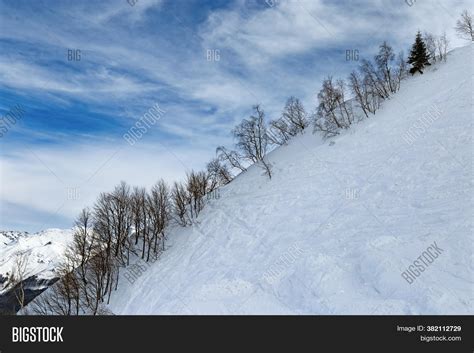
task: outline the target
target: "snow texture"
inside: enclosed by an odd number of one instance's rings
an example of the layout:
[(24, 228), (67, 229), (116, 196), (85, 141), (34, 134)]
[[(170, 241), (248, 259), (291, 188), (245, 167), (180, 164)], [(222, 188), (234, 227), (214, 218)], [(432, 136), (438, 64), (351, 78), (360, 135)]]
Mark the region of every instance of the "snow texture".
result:
[[(62, 261), (65, 250), (67, 246), (72, 240), (72, 230), (49, 229), (38, 233), (30, 234), (25, 232), (5, 231), (0, 232), (0, 277), (7, 278), (11, 273), (14, 266), (16, 257), (20, 254), (26, 254), (28, 261), (24, 279), (34, 276), (38, 282), (48, 283), (41, 280), (50, 280), (57, 277), (55, 271)], [(8, 281), (5, 280), (0, 283), (0, 296), (10, 288), (4, 288), (8, 285)]]
[[(472, 77), (473, 45), (451, 51), (447, 63), (437, 64), (426, 70), (424, 75), (416, 75), (405, 80), (399, 93), (386, 101), (376, 115), (365, 120), (339, 136), (326, 141), (308, 132), (268, 155), (273, 167), (273, 179), (267, 180), (260, 168), (253, 166), (220, 191), (220, 198), (209, 202), (199, 218), (199, 224), (186, 228), (175, 228), (169, 231), (167, 248), (158, 261), (143, 267), (142, 273), (130, 281), (122, 276), (118, 291), (113, 294), (109, 308), (116, 314), (473, 314), (472, 145)], [(410, 285), (401, 275), (434, 241), (443, 251)]]

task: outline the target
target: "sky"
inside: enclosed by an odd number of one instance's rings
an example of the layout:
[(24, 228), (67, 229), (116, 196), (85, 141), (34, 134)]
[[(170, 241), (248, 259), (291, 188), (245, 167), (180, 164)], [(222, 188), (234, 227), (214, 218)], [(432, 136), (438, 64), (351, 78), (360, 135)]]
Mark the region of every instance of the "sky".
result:
[(355, 60), (347, 60), (346, 52), (356, 50), (360, 59), (373, 57), (380, 43), (386, 40), (397, 51), (408, 51), (417, 30), (440, 34), (446, 30), (452, 48), (468, 44), (456, 36), (453, 28), (461, 11), (469, 7), (469, 1), (437, 0), (348, 1), (296, 0), (118, 0), (82, 1), (0, 0), (0, 127), (0, 230), (38, 231), (48, 228), (69, 228), (82, 208), (91, 207), (99, 193), (109, 191), (122, 179), (130, 184), (149, 187), (161, 178), (169, 182), (182, 179), (187, 171), (203, 169), (220, 145), (232, 147), (231, 128), (251, 114), (252, 105), (261, 104), (268, 119), (278, 118), (288, 97), (299, 97), (309, 113), (314, 112), (322, 80), (329, 75), (344, 79), (359, 63)]

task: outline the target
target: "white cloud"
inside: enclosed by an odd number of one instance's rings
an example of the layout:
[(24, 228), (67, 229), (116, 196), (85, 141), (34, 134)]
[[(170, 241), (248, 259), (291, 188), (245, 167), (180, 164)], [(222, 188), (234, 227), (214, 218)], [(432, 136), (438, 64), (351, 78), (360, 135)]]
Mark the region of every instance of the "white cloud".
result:
[[(80, 145), (64, 148), (44, 147), (32, 149), (25, 148), (7, 156), (0, 157), (1, 177), (0, 199), (5, 203), (22, 205), (27, 209), (32, 209), (45, 214), (53, 214), (62, 206), (60, 214), (72, 221), (83, 207), (91, 206), (100, 192), (109, 191), (122, 180), (134, 185), (151, 187), (160, 177), (170, 183), (183, 178), (187, 170), (200, 168), (213, 153), (198, 146), (191, 150), (164, 144), (145, 144), (140, 140), (132, 147), (124, 141), (118, 141), (113, 144), (98, 144)], [(18, 224), (26, 221), (21, 219), (4, 219), (1, 223)], [(79, 197), (75, 199), (75, 191)]]
[(278, 5), (264, 10), (248, 14), (244, 11), (246, 6), (246, 2), (239, 2), (236, 9), (217, 11), (210, 15), (206, 24), (202, 30), (202, 36), (206, 38), (207, 46), (215, 48), (229, 48), (237, 53), (249, 66), (266, 64), (270, 61), (282, 56), (299, 54), (320, 48), (324, 49), (343, 43), (348, 43), (363, 39), (368, 45), (376, 36), (385, 35), (387, 40), (393, 39), (402, 42), (412, 38), (418, 29), (440, 33), (445, 30), (453, 37), (453, 44), (460, 45), (452, 29), (461, 10), (468, 7), (468, 1), (418, 1), (411, 7), (402, 1), (385, 1), (375, 0), (369, 1), (333, 2), (318, 0), (281, 0), (274, 2)]
[(100, 4), (97, 9), (91, 8), (97, 6), (86, 2), (85, 6), (78, 11), (81, 16), (86, 12), (89, 14), (88, 21), (96, 24), (97, 25), (106, 25), (110, 20), (119, 18), (123, 20), (128, 20), (133, 23), (141, 21), (148, 10), (155, 8), (159, 8), (162, 4), (164, 0), (121, 0), (117, 1), (105, 1)]
[[(144, 23), (148, 15), (166, 4), (163, 0), (140, 0), (132, 7), (125, 0), (103, 2), (99, 5), (77, 4), (70, 8), (60, 4), (51, 9), (52, 17), (43, 18), (32, 13), (15, 14), (14, 8), (2, 12), (2, 39), (32, 44), (43, 55), (37, 60), (23, 53), (0, 53), (0, 78), (3, 84), (25, 94), (38, 94), (47, 101), (64, 104), (68, 97), (81, 100), (93, 111), (119, 110), (118, 114), (137, 118), (154, 102), (159, 102), (168, 112), (165, 118), (155, 127), (164, 133), (180, 137), (183, 143), (171, 153), (158, 143), (146, 139), (133, 148), (126, 147), (105, 166), (91, 182), (80, 187), (80, 200), (68, 200), (61, 214), (73, 218), (79, 209), (92, 203), (99, 192), (108, 190), (121, 180), (140, 185), (152, 185), (160, 176), (170, 181), (182, 176), (186, 168), (202, 168), (217, 146), (230, 141), (228, 134), (233, 124), (248, 114), (252, 104), (261, 103), (269, 118), (279, 115), (288, 95), (301, 97), (308, 111), (313, 109), (322, 76), (332, 74), (344, 77), (349, 66), (337, 68), (338, 59), (332, 56), (328, 62), (326, 51), (331, 49), (342, 51), (357, 45), (369, 52), (376, 48), (380, 39), (387, 39), (398, 49), (410, 45), (417, 29), (439, 33), (446, 30), (453, 46), (465, 44), (455, 36), (453, 28), (461, 9), (470, 7), (467, 1), (418, 1), (411, 7), (400, 1), (362, 1), (334, 2), (318, 0), (279, 0), (277, 7), (249, 10), (247, 1), (238, 1), (227, 10), (218, 10), (210, 14), (198, 33), (188, 33), (192, 41), (171, 43), (157, 35), (150, 35), (137, 25)], [(85, 145), (79, 142), (67, 148), (60, 144), (33, 150), (43, 162), (24, 149), (18, 149), (0, 159), (2, 184), (0, 201), (15, 204), (52, 214), (63, 203), (68, 187), (80, 186), (115, 150), (115, 143), (104, 142)], [(47, 62), (64, 60), (66, 47), (83, 50), (83, 69), (65, 71)], [(206, 60), (206, 49), (220, 49), (220, 62), (210, 62)], [(31, 134), (44, 134), (32, 130)], [(175, 95), (168, 100), (170, 92)]]

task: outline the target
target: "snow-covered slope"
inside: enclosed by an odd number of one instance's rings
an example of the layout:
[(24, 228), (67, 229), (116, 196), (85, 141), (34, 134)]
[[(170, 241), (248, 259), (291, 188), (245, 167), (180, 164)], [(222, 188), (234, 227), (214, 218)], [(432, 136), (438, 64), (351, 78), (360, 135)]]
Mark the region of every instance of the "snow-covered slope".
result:
[[(130, 283), (123, 275), (118, 291), (112, 297), (110, 308), (115, 314), (276, 314), (280, 313), (311, 314), (463, 314), (473, 313), (472, 160), (472, 75), (473, 45), (452, 51), (447, 63), (433, 66), (422, 75), (405, 80), (399, 93), (385, 103), (379, 112), (341, 136), (325, 141), (310, 133), (295, 139), (287, 146), (274, 151), (270, 156), (274, 171), (272, 181), (265, 178), (260, 169), (253, 167), (221, 190), (219, 199), (212, 200), (200, 216), (200, 224), (184, 229), (178, 228), (171, 231), (167, 249), (153, 265), (140, 265), (144, 272)], [(401, 275), (433, 242), (443, 251), (411, 285)], [(412, 136), (405, 135), (411, 128)]]
[(12, 303), (11, 292), (11, 287), (7, 280), (12, 270), (15, 266), (15, 262), (18, 255), (23, 254), (27, 260), (26, 272), (24, 276), (26, 283), (27, 294), (30, 298), (48, 286), (53, 279), (57, 277), (55, 270), (61, 262), (66, 248), (72, 239), (72, 230), (49, 229), (38, 233), (31, 234), (20, 232), (4, 231), (0, 232), (0, 309), (9, 311)]
[(28, 236), (29, 232), (11, 231), (0, 231), (0, 248), (1, 250), (4, 246), (14, 242), (18, 240), (18, 238)]

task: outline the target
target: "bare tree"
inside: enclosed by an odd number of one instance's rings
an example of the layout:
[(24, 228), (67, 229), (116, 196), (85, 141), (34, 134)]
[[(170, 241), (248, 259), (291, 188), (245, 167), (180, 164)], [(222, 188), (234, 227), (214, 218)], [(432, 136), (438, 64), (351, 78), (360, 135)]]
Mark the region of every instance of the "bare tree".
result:
[(426, 46), (426, 50), (431, 61), (436, 62), (436, 57), (437, 47), (436, 43), (437, 39), (433, 34), (426, 32), (425, 32), (423, 36), (424, 41)]
[(318, 95), (318, 100), (319, 104), (317, 109), (317, 113), (315, 121), (315, 131), (320, 131), (327, 137), (339, 134), (338, 130), (348, 128), (353, 123), (354, 119), (352, 109), (349, 103), (345, 99), (345, 84), (343, 80), (339, 80), (335, 83), (330, 75), (328, 78), (323, 81), (323, 86)]
[(395, 55), (392, 48), (388, 43), (384, 41), (379, 48), (379, 53), (375, 57), (375, 61), (377, 65), (378, 71), (377, 76), (382, 83), (386, 86), (385, 91), (393, 93), (396, 92), (393, 81), (392, 74), (392, 70), (391, 65), (395, 58)]
[(171, 193), (171, 197), (173, 202), (173, 214), (176, 216), (176, 220), (178, 224), (184, 227), (193, 223), (190, 218), (189, 220), (188, 209), (190, 206), (191, 201), (186, 188), (181, 182), (175, 182), (172, 189)]
[(94, 230), (101, 245), (102, 250), (98, 255), (94, 257), (92, 266), (96, 274), (95, 279), (99, 295), (97, 300), (101, 300), (106, 294), (110, 294), (113, 284), (117, 287), (120, 266), (127, 265), (129, 260), (131, 227), (132, 223), (130, 192), (130, 188), (124, 181), (116, 187), (112, 193), (101, 193), (94, 207)]
[(269, 126), (267, 130), (267, 138), (270, 143), (276, 145), (281, 146), (286, 144), (291, 139), (292, 135), (290, 131), (290, 126), (288, 122), (281, 118), (274, 120), (270, 121)]
[(239, 171), (244, 172), (247, 170), (242, 164), (241, 162), (243, 157), (237, 152), (232, 150), (231, 151), (227, 150), (224, 146), (219, 146), (216, 150), (217, 155), (219, 160), (226, 163), (232, 168), (238, 169)]
[(353, 71), (349, 77), (349, 86), (353, 94), (355, 99), (359, 106), (367, 118), (369, 113), (374, 114), (379, 107), (380, 103), (380, 99), (377, 93), (372, 90), (372, 86), (368, 83), (370, 82), (367, 78), (362, 76), (359, 72)]
[(339, 111), (340, 116), (342, 117), (344, 122), (347, 126), (351, 125), (354, 121), (354, 117), (351, 103), (346, 100), (345, 96), (346, 88), (346, 84), (344, 80), (340, 79), (336, 81), (336, 86), (339, 93), (337, 103)]
[(13, 291), (17, 302), (19, 306), (19, 310), (23, 309), (25, 305), (25, 289), (24, 282), (26, 279), (29, 256), (28, 252), (18, 252), (15, 256), (14, 264), (8, 282), (10, 287)]
[(447, 53), (449, 46), (449, 41), (447, 37), (446, 32), (442, 32), (444, 33), (436, 39), (436, 48), (438, 51), (438, 53), (440, 61), (447, 61)]
[(408, 71), (408, 67), (406, 59), (403, 51), (400, 51), (398, 55), (396, 61), (395, 78), (394, 83), (396, 92), (400, 89), (401, 82), (407, 75)]
[(275, 145), (284, 145), (293, 137), (300, 133), (303, 133), (304, 129), (309, 125), (307, 114), (302, 104), (298, 98), (290, 97), (287, 101), (281, 116), (279, 119), (270, 121), (267, 131), (267, 135), (269, 142)]
[(291, 96), (287, 101), (284, 109), (282, 115), (282, 119), (288, 122), (288, 124), (290, 127), (290, 135), (293, 136), (297, 135), (298, 133), (302, 133), (309, 124), (307, 117), (307, 114), (301, 102), (298, 98)]
[(211, 180), (209, 174), (203, 171), (199, 172), (192, 171), (187, 174), (186, 181), (183, 183), (174, 183), (171, 193), (171, 197), (173, 206), (173, 212), (176, 217), (177, 222), (182, 226), (186, 226), (191, 224), (195, 221), (205, 205), (205, 197), (208, 192), (211, 191)]
[(474, 41), (473, 20), (472, 15), (466, 8), (461, 14), (456, 24), (455, 29), (459, 37), (465, 39), (469, 40)]
[(111, 257), (112, 250), (113, 246), (113, 238), (114, 228), (113, 230), (114, 219), (112, 207), (112, 199), (110, 194), (106, 193), (101, 193), (98, 198), (94, 206), (94, 216), (95, 220), (94, 229), (101, 241), (104, 245), (107, 258)]
[(81, 282), (75, 272), (75, 262), (73, 257), (66, 257), (66, 260), (61, 265), (58, 270), (59, 280), (54, 285), (56, 288), (58, 296), (62, 297), (61, 301), (65, 315), (79, 315), (81, 307)]
[(207, 164), (206, 168), (208, 176), (209, 182), (209, 192), (213, 191), (219, 187), (228, 184), (232, 180), (232, 176), (227, 165), (223, 164), (218, 158), (214, 158)]
[(190, 198), (190, 206), (188, 210), (190, 213), (190, 219), (195, 220), (204, 207), (205, 201), (205, 196), (209, 190), (208, 183), (208, 175), (204, 172), (196, 172), (192, 171), (189, 173), (187, 173), (187, 178), (186, 183), (187, 193)]
[(94, 299), (90, 306), (90, 310), (91, 314), (96, 315), (100, 306), (105, 301), (105, 297), (109, 303), (113, 287), (117, 288), (117, 282), (119, 275), (119, 271), (120, 261), (116, 258), (112, 256), (108, 256), (106, 251), (98, 251), (96, 255), (89, 261), (90, 265), (90, 278), (89, 282), (90, 284), (89, 288), (91, 297)]
[[(65, 275), (67, 275), (69, 271), (75, 271), (79, 279), (78, 292), (79, 292), (79, 286), (82, 294), (87, 305), (90, 304), (89, 292), (87, 288), (89, 279), (88, 278), (88, 272), (89, 260), (99, 251), (98, 247), (99, 245), (94, 233), (94, 226), (93, 215), (89, 209), (83, 209), (75, 222), (73, 241), (68, 247), (65, 254), (66, 267)], [(77, 293), (76, 299), (77, 307), (79, 307), (79, 297), (81, 293)]]
[(28, 306), (31, 306), (32, 312), (38, 315), (70, 315), (71, 313), (69, 302), (67, 297), (65, 297), (63, 288), (61, 288), (58, 282), (57, 282), (50, 287), (41, 295), (35, 298), (35, 300)]
[(266, 125), (264, 119), (264, 112), (258, 104), (253, 107), (256, 115), (251, 115), (249, 119), (245, 119), (238, 125), (232, 131), (234, 137), (237, 141), (236, 146), (241, 151), (243, 160), (244, 159), (259, 165), (264, 169), (267, 175), (271, 180), (271, 165), (265, 160), (268, 144), (269, 143)]
[(170, 191), (164, 180), (160, 180), (153, 186), (149, 195), (147, 198), (147, 206), (150, 218), (151, 234), (150, 240), (148, 246), (147, 258), (146, 261), (149, 261), (151, 248), (153, 243), (153, 250), (155, 254), (158, 252), (158, 243), (161, 242), (162, 246), (162, 250), (164, 250), (165, 236), (165, 229), (169, 223), (171, 206), (170, 201)]
[(366, 117), (368, 117), (369, 108), (368, 103), (368, 97), (367, 92), (364, 88), (363, 81), (360, 75), (357, 71), (352, 71), (349, 76), (349, 86), (353, 94), (356, 101), (359, 105)]
[(82, 210), (75, 223), (73, 240), (66, 250), (64, 259), (57, 272), (60, 279), (32, 303), (33, 311), (39, 314), (69, 315), (90, 314), (97, 314), (98, 309), (105, 300), (109, 301), (113, 286), (118, 281), (118, 260), (113, 256), (114, 242), (113, 232), (116, 227), (116, 220), (113, 214), (113, 199), (107, 194), (100, 194), (93, 213), (87, 209)]
[(135, 237), (135, 245), (137, 245), (143, 228), (143, 221), (142, 214), (143, 216), (142, 207), (143, 203), (142, 201), (146, 196), (146, 192), (145, 188), (134, 187), (130, 198), (131, 202), (131, 207), (132, 219)]
[(96, 315), (104, 312), (103, 305), (110, 302), (112, 291), (117, 289), (119, 281), (120, 268), (128, 265), (130, 252), (134, 248), (130, 242), (132, 225), (137, 229), (145, 245), (148, 245), (147, 260), (149, 259), (151, 248), (157, 253), (159, 244), (164, 248), (165, 232), (170, 216), (170, 210), (169, 189), (161, 179), (152, 189), (149, 195), (142, 189), (136, 187), (131, 195), (129, 185), (123, 182), (116, 187), (113, 192), (100, 194), (92, 212), (87, 209), (83, 210), (75, 222), (73, 241), (66, 251), (64, 260), (58, 270), (59, 280), (34, 302), (34, 309), (36, 313), (44, 314), (77, 315), (81, 313)]
[(424, 36), (424, 40), (426, 47), (426, 49), (430, 59), (434, 62), (439, 59), (439, 61), (447, 61), (447, 51), (449, 46), (449, 42), (445, 31), (442, 35), (438, 36), (425, 32)]
[[(84, 284), (82, 280), (82, 274), (81, 270), (76, 268), (78, 265), (78, 260), (79, 254), (75, 254), (71, 250), (75, 249), (79, 252), (81, 248), (77, 248), (73, 245), (69, 247), (64, 260), (56, 271), (59, 279), (43, 293), (32, 302), (31, 306), (33, 313), (44, 315), (78, 315), (81, 313), (87, 313), (89, 302), (84, 299), (85, 290), (90, 283)], [(80, 233), (76, 233), (78, 237)]]
[(265, 133), (266, 128), (264, 120), (264, 112), (258, 104), (253, 107), (256, 113), (256, 116), (252, 115), (249, 119), (245, 119), (233, 129), (233, 134), (237, 141), (237, 146), (242, 152), (243, 158), (255, 163), (257, 163), (262, 160), (266, 153), (268, 143), (268, 139)]
[[(131, 212), (130, 192), (130, 188), (123, 180), (114, 190), (111, 194), (111, 203), (113, 215), (113, 228), (115, 251), (114, 256), (120, 259), (124, 263), (128, 265), (130, 248), (130, 237), (132, 221)], [(124, 258), (126, 255), (126, 261)]]
[(373, 92), (377, 93), (382, 100), (389, 98), (390, 93), (387, 89), (387, 87), (384, 83), (384, 81), (380, 74), (371, 61), (363, 59), (361, 64), (360, 69), (365, 79)]

